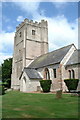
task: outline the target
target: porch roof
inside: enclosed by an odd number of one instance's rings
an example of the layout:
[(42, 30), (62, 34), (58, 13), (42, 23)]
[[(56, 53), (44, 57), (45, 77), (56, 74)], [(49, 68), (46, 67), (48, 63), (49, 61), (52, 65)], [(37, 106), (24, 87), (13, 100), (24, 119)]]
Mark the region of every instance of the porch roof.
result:
[(25, 72), (30, 79), (42, 79), (42, 78), (38, 71), (34, 69), (29, 68), (31, 69), (25, 67), (19, 79), (21, 79), (23, 72)]

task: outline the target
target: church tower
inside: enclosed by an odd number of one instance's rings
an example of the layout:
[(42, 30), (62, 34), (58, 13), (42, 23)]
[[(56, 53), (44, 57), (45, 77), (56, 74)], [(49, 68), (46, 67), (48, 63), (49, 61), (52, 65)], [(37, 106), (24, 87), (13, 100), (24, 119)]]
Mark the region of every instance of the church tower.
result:
[(40, 23), (39, 21), (39, 23), (35, 21), (34, 23), (33, 20), (29, 21), (28, 19), (25, 19), (24, 22), (22, 22), (17, 28), (16, 26), (16, 30), (14, 40), (14, 47), (13, 60), (12, 73), (11, 88), (15, 89), (19, 89), (20, 84), (19, 82), (19, 78), (23, 69), (25, 68), (23, 67), (26, 67), (37, 57), (48, 52), (48, 26), (47, 21), (43, 20), (42, 19)]

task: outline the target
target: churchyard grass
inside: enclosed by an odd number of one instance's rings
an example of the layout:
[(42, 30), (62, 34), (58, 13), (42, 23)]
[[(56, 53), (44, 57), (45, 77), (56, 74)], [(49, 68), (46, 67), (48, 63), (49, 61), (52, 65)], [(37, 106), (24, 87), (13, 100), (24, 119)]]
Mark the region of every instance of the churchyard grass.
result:
[(0, 94), (0, 119), (2, 116), (2, 96)]
[(4, 95), (2, 97), (3, 101), (2, 106), (3, 104), (2, 109), (2, 117), (5, 118), (78, 118), (78, 99), (80, 99), (76, 96), (72, 97), (71, 96), (70, 94), (63, 94), (61, 99), (57, 99), (55, 94), (33, 93), (24, 93), (17, 91), (10, 91), (8, 92)]

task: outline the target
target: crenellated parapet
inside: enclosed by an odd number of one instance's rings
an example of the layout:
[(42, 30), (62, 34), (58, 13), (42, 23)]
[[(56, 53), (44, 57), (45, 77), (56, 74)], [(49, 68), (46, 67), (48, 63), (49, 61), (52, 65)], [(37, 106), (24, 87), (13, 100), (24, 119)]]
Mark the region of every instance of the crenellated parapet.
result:
[(25, 25), (29, 25), (34, 26), (43, 27), (47, 28), (48, 24), (47, 21), (43, 20), (42, 20), (39, 22), (31, 20), (30, 20), (26, 18), (25, 20), (24, 18), (24, 21), (16, 27), (16, 31), (17, 31), (22, 27)]

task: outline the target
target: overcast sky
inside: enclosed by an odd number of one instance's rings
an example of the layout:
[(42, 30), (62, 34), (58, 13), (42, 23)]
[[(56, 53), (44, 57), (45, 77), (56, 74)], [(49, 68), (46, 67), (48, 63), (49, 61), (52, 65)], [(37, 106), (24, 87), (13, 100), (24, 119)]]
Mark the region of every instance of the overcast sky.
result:
[[(0, 28), (0, 63), (5, 59), (11, 57), (13, 53), (14, 34), (16, 27), (26, 18), (31, 19), (29, 20), (33, 19), (35, 21), (39, 21), (42, 19), (44, 19), (48, 21), (48, 33), (49, 47), (49, 51), (52, 51), (58, 48), (74, 43), (76, 46), (77, 48), (78, 40), (78, 6), (78, 2), (63, 2), (65, 1), (61, 2), (41, 2), (41, 0), (40, 0), (37, 2), (6, 2), (6, 0), (5, 1), (5, 2), (0, 3), (0, 11), (2, 14), (2, 17), (0, 14), (0, 19), (2, 19), (2, 31)], [(1, 5), (2, 7), (2, 13), (1, 11)], [(1, 26), (1, 22), (0, 24)]]

